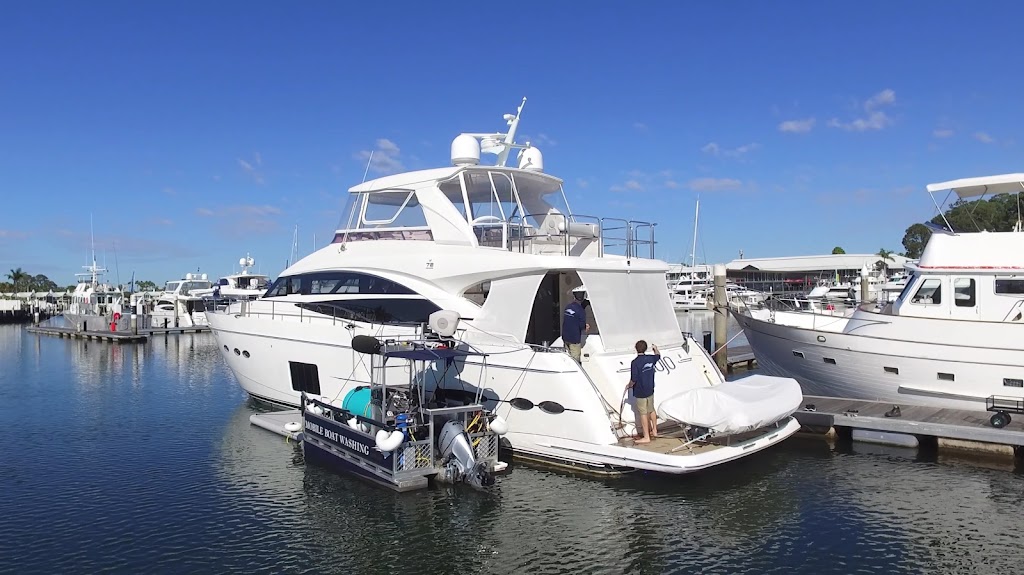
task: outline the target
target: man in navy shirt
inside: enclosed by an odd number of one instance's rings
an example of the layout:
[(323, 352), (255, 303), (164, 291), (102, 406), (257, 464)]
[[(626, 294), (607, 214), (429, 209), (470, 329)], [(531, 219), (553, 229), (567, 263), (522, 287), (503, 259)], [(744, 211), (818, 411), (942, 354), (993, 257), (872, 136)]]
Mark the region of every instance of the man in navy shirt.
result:
[(586, 293), (582, 286), (573, 290), (573, 300), (566, 307), (564, 311), (561, 332), (562, 339), (568, 350), (570, 355), (577, 363), (581, 363), (582, 339), (583, 334), (590, 331), (590, 327), (586, 320), (586, 314), (584, 306)]
[(650, 443), (653, 438), (657, 438), (657, 414), (654, 408), (654, 403), (653, 399), (655, 383), (654, 379), (657, 363), (660, 359), (660, 354), (656, 345), (652, 346), (653, 354), (646, 354), (648, 346), (644, 340), (640, 340), (635, 345), (638, 356), (631, 362), (631, 376), (626, 388), (632, 388), (636, 403), (636, 410), (638, 414), (637, 425), (642, 428), (642, 438), (636, 439), (635, 443), (640, 444)]

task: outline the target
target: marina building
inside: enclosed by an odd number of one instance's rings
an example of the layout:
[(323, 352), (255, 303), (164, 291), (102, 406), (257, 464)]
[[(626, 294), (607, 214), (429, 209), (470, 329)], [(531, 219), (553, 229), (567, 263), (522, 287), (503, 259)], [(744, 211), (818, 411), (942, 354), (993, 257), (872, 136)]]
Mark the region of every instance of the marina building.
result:
[(747, 288), (769, 293), (786, 293), (799, 294), (808, 292), (818, 285), (829, 283), (855, 283), (859, 281), (861, 269), (866, 266), (870, 270), (883, 268), (887, 276), (902, 270), (909, 259), (900, 255), (894, 254), (884, 261), (876, 254), (831, 254), (826, 255), (762, 258), (743, 258), (734, 260), (726, 264), (728, 279)]

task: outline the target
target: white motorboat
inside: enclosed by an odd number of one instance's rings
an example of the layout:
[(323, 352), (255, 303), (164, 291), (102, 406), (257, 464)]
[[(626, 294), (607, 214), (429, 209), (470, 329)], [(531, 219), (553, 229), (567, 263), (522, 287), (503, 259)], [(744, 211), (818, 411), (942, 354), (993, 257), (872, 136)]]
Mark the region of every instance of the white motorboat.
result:
[(210, 288), (192, 290), (192, 294), (201, 297), (210, 297), (219, 301), (248, 300), (256, 299), (264, 294), (270, 285), (269, 276), (251, 273), (251, 269), (255, 264), (255, 260), (248, 255), (239, 260), (240, 273), (232, 274), (219, 278), (218, 282)]
[[(351, 391), (370, 382), (370, 367), (352, 348), (356, 336), (371, 336), (383, 342), (422, 335), (422, 324), (450, 330), (446, 345), (478, 354), (454, 360), (432, 375), (432, 393), (451, 402), (481, 392), (481, 402), (508, 422), (507, 442), (516, 456), (603, 474), (639, 469), (676, 474), (700, 470), (774, 446), (800, 428), (791, 415), (803, 400), (795, 380), (758, 375), (728, 383), (698, 341), (680, 332), (665, 283), (666, 263), (654, 259), (653, 223), (581, 216), (569, 211), (560, 179), (544, 173), (542, 153), (531, 145), (514, 143), (522, 105), (516, 115), (506, 115), (508, 133), (460, 134), (452, 144), (452, 166), (387, 176), (352, 187), (349, 224), (336, 232), (333, 242), (288, 267), (260, 299), (233, 303), (226, 312), (209, 313), (209, 322), (229, 366), (250, 396), (293, 407), (301, 401), (294, 374), (301, 373), (305, 392), (323, 403), (340, 406)], [(663, 436), (644, 446), (634, 444), (634, 399), (624, 393), (637, 341), (643, 339), (661, 348), (654, 399)], [(560, 318), (573, 290), (581, 286), (588, 292), (587, 322), (592, 327), (584, 339), (580, 364), (567, 354), (560, 336)], [(480, 165), (480, 152), (497, 154), (496, 165)], [(518, 167), (506, 166), (511, 151), (518, 150)], [(383, 369), (408, 370), (399, 358)]]
[[(966, 409), (986, 409), (986, 401), (993, 396), (1024, 397), (1024, 234), (1013, 232), (952, 233), (939, 230), (932, 234), (919, 262), (907, 264), (911, 275), (896, 301), (862, 305), (849, 316), (747, 309), (735, 314), (763, 371), (799, 380), (806, 394)], [(1024, 173), (965, 179), (927, 186), (930, 194), (952, 190), (964, 201), (989, 194), (1017, 193), (1024, 189)]]
[(206, 274), (198, 274), (187, 273), (183, 279), (166, 282), (164, 291), (155, 298), (150, 316), (151, 327), (187, 327), (202, 326), (207, 324), (206, 306), (203, 297), (198, 293), (204, 293), (213, 288)]
[(77, 274), (79, 281), (71, 294), (69, 303), (63, 314), (64, 318), (73, 325), (95, 331), (108, 330), (111, 323), (117, 323), (121, 319), (124, 296), (123, 292), (117, 287), (101, 281), (101, 276), (108, 270), (97, 265), (94, 254), (91, 266), (84, 266), (86, 272)]

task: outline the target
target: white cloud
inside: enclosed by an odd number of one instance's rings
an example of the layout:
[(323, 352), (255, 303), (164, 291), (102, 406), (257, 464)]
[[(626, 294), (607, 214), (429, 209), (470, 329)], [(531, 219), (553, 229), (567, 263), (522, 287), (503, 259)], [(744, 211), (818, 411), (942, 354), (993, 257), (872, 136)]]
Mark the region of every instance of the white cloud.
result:
[(667, 180), (663, 183), (663, 187), (664, 187), (668, 189), (675, 189), (679, 188), (679, 183), (673, 180)]
[(587, 179), (581, 178), (577, 178), (576, 183), (578, 188), (585, 189), (589, 187), (590, 183)]
[(895, 102), (895, 92), (891, 89), (885, 89), (867, 100), (864, 105), (865, 109), (869, 110), (886, 105), (891, 104)]
[(992, 136), (987, 133), (982, 131), (979, 131), (975, 133), (974, 132), (973, 137), (980, 142), (986, 144), (991, 144), (997, 142)]
[(694, 191), (706, 191), (710, 192), (717, 191), (727, 191), (740, 189), (743, 183), (739, 180), (731, 178), (720, 178), (706, 177), (704, 178), (698, 178), (690, 180), (687, 184), (688, 188)]
[(547, 146), (552, 147), (557, 145), (557, 142), (549, 137), (544, 133), (539, 133), (536, 140), (536, 144), (543, 146)]
[(634, 122), (632, 125), (633, 128), (638, 131), (645, 132), (649, 130), (648, 126), (645, 124), (641, 122)]
[(165, 218), (161, 218), (154, 220), (154, 223), (158, 225), (165, 226), (171, 226), (173, 225), (173, 221), (169, 219)]
[(738, 158), (761, 147), (758, 143), (749, 143), (732, 149), (720, 147), (716, 142), (710, 142), (701, 148), (702, 152), (708, 153), (717, 157)]
[(260, 152), (254, 153), (252, 162), (239, 158), (238, 163), (242, 169), (256, 184), (261, 185), (265, 184), (265, 179), (261, 171), (262, 163), (262, 158)]
[(29, 234), (25, 232), (14, 230), (8, 230), (0, 229), (0, 238), (7, 239), (22, 239), (27, 238)]
[(355, 159), (364, 164), (369, 163), (369, 171), (380, 174), (388, 173), (388, 174), (402, 171), (404, 167), (400, 157), (401, 153), (400, 149), (395, 143), (388, 139), (381, 138), (376, 141), (376, 146), (374, 150), (363, 150), (354, 155)]
[(203, 217), (210, 217), (214, 215), (214, 213), (212, 210), (205, 208), (197, 208), (195, 211), (196, 214)]
[(948, 138), (954, 135), (954, 131), (951, 129), (934, 129), (932, 135), (936, 138)]
[(785, 133), (806, 133), (812, 131), (816, 121), (813, 117), (811, 118), (782, 121), (778, 126), (778, 131)]
[(866, 100), (862, 106), (866, 116), (858, 118), (848, 122), (841, 121), (837, 118), (830, 119), (828, 123), (829, 127), (839, 128), (844, 130), (860, 132), (881, 130), (892, 124), (892, 120), (881, 108), (894, 104), (896, 99), (895, 92), (890, 89), (885, 89)]
[(625, 189), (636, 191), (641, 191), (644, 189), (642, 184), (636, 180), (628, 180), (624, 185)]

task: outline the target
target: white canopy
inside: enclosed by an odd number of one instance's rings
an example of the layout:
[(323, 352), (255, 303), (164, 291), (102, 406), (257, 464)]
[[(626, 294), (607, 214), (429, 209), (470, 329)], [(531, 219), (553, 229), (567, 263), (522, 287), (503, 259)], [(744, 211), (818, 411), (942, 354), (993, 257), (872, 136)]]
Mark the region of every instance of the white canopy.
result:
[(952, 190), (961, 198), (970, 198), (988, 195), (1011, 193), (1016, 193), (1024, 191), (1024, 173), (1008, 174), (960, 179), (951, 181), (932, 184), (927, 185), (927, 192), (932, 193), (948, 190)]

